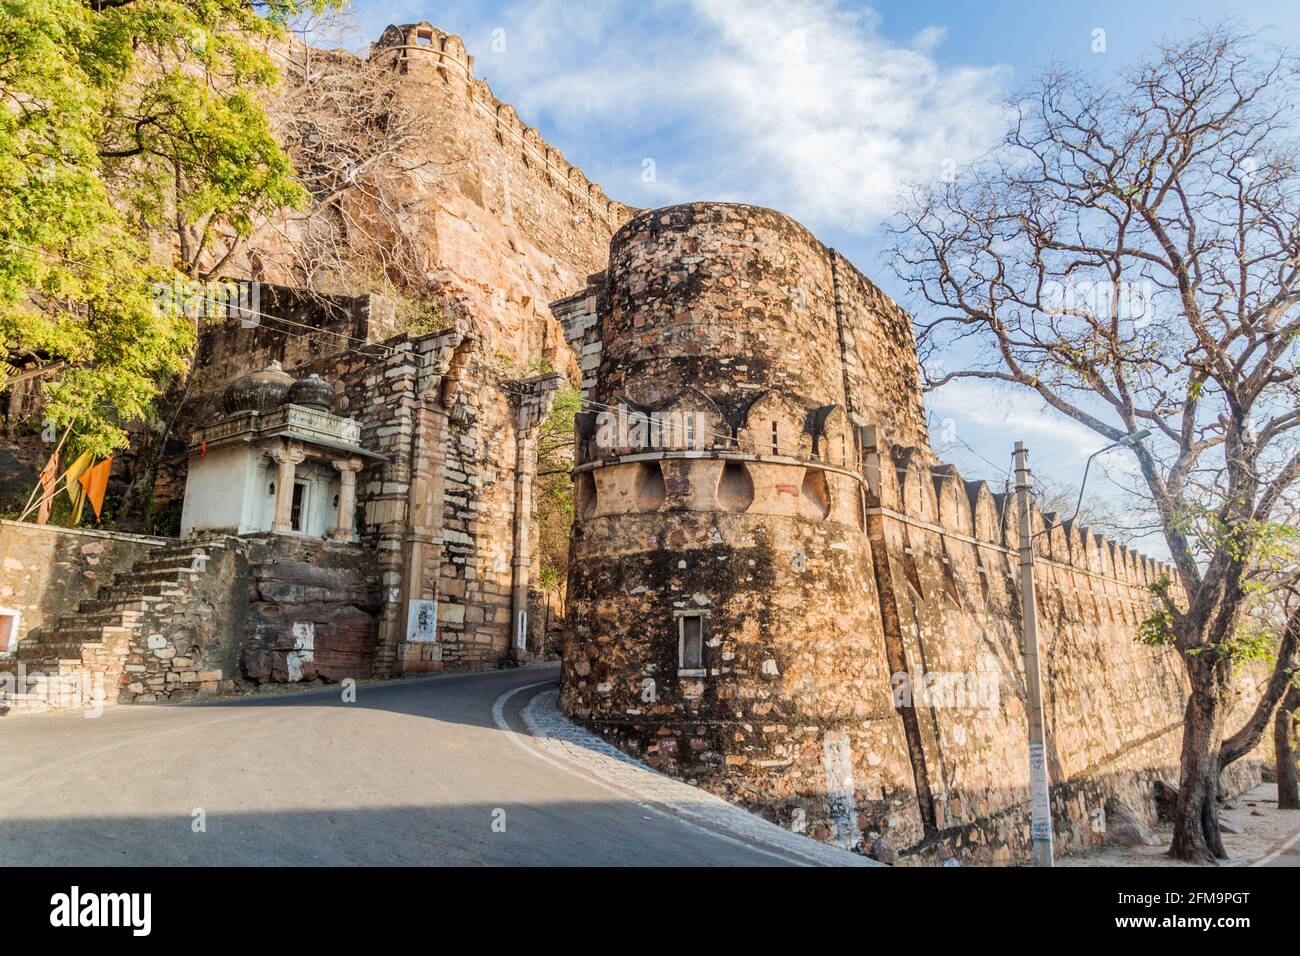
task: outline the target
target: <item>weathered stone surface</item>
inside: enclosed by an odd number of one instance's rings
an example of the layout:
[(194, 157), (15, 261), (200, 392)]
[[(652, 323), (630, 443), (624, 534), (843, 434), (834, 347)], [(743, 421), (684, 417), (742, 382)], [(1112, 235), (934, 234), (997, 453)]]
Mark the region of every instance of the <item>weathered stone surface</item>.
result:
[(1105, 834), (1106, 842), (1116, 846), (1129, 847), (1143, 845), (1153, 845), (1158, 842), (1152, 834), (1138, 811), (1117, 799), (1111, 798), (1105, 803), (1105, 815), (1106, 821)]
[[(574, 347), (593, 360), (582, 385), (593, 409), (642, 416), (691, 415), (703, 440), (688, 448), (606, 428), (597, 411), (579, 418), (575, 508), (561, 700), (565, 711), (645, 761), (736, 800), (781, 823), (844, 846), (886, 844), (934, 858), (1007, 863), (1030, 852), (1015, 501), (939, 462), (928, 445), (909, 319), (881, 291), (799, 225), (771, 210), (720, 203), (698, 203), (637, 214), (613, 238), (609, 270), (554, 306)], [(1110, 799), (1135, 808), (1134, 822), (1146, 817), (1154, 783), (1176, 772), (1183, 705), (1182, 674), (1175, 655), (1134, 641), (1135, 628), (1153, 605), (1149, 586), (1164, 569), (1083, 529), (1049, 522), (1035, 510), (1038, 595), (1057, 847), (1066, 850), (1103, 839), (1095, 823)], [(682, 615), (705, 612), (702, 661), (684, 665)]]

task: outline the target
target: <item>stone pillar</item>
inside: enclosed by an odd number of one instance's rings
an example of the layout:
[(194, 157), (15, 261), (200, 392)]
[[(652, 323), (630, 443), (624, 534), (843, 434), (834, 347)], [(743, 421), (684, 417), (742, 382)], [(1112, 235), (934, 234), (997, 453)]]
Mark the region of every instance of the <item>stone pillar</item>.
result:
[(278, 533), (288, 533), (293, 531), (292, 522), (292, 504), (296, 466), (305, 459), (305, 451), (299, 442), (287, 442), (271, 451), (271, 456), (278, 466), (278, 474), (276, 492), (275, 513), (271, 531)]
[(549, 413), (557, 390), (564, 381), (562, 376), (553, 374), (512, 383), (518, 388), (518, 410), (516, 444), (515, 495), (511, 601), (512, 617), (508, 656), (513, 661), (523, 661), (527, 654), (527, 621), (528, 595), (532, 560), (531, 547), (532, 488), (537, 466), (536, 436), (538, 427)]
[(339, 499), (336, 516), (336, 527), (333, 534), (335, 540), (347, 542), (355, 540), (356, 536), (353, 528), (356, 506), (356, 477), (362, 466), (362, 461), (356, 457), (340, 461), (336, 461), (332, 464), (339, 473), (340, 481)]
[(446, 448), (452, 408), (461, 377), (475, 341), (471, 334), (457, 330), (417, 343), (415, 354), (405, 354), (393, 360), (411, 364), (402, 402), (409, 408), (411, 431), (408, 446), (399, 453), (401, 469), (406, 476), (407, 492), (379, 543), (385, 583), (385, 605), (382, 611), (376, 665), (380, 673), (397, 675), (441, 670), (441, 648), (429, 634), (416, 633), (417, 623), (430, 619), (428, 602), (436, 602), (442, 554), (443, 495)]

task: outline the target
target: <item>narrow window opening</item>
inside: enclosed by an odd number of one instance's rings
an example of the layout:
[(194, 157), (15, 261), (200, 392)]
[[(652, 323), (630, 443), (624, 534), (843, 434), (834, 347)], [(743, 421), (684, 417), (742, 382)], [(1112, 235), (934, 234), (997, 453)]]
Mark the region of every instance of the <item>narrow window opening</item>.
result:
[(303, 531), (303, 509), (306, 493), (306, 482), (295, 482), (293, 492), (291, 508), (291, 526), (293, 530), (299, 532)]
[(772, 455), (779, 455), (779, 448), (778, 425), (776, 421), (772, 421), (771, 426), (771, 435)]
[(984, 607), (988, 606), (990, 595), (990, 584), (987, 570), (981, 564), (978, 568), (979, 579), (980, 583), (982, 603)]
[(678, 615), (679, 635), (679, 674), (687, 676), (703, 676), (705, 670), (704, 659), (704, 615), (696, 613)]
[(904, 532), (904, 543), (902, 564), (905, 578), (914, 594), (923, 598), (925, 597), (914, 555), (913, 549), (908, 538)]
[(946, 541), (942, 545), (942, 553), (941, 560), (943, 567), (945, 582), (945, 590), (948, 597), (954, 606), (959, 608), (963, 606), (954, 570)]

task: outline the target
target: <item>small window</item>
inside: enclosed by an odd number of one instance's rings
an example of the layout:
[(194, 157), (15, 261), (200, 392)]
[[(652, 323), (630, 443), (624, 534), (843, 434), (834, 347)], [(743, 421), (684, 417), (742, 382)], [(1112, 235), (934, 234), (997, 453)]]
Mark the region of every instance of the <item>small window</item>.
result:
[(679, 633), (679, 675), (692, 676), (703, 676), (705, 672), (703, 648), (704, 648), (704, 615), (696, 613), (678, 615)]
[(305, 530), (303, 524), (303, 508), (307, 485), (303, 482), (295, 482), (293, 492), (291, 506), (291, 526), (294, 531), (301, 532)]
[(772, 455), (779, 455), (779, 443), (778, 424), (775, 420), (771, 422), (772, 440)]

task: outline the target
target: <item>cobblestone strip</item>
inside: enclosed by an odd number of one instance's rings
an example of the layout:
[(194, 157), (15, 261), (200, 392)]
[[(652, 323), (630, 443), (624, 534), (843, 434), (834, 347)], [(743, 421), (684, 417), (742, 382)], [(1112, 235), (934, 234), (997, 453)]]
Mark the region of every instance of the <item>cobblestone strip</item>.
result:
[(801, 858), (815, 864), (833, 866), (879, 866), (883, 865), (864, 857), (788, 831), (718, 797), (662, 774), (625, 754), (595, 735), (569, 721), (557, 708), (558, 690), (548, 690), (534, 696), (522, 711), (522, 717), (535, 743), (554, 757), (641, 800), (657, 804), (683, 816), (727, 833)]

